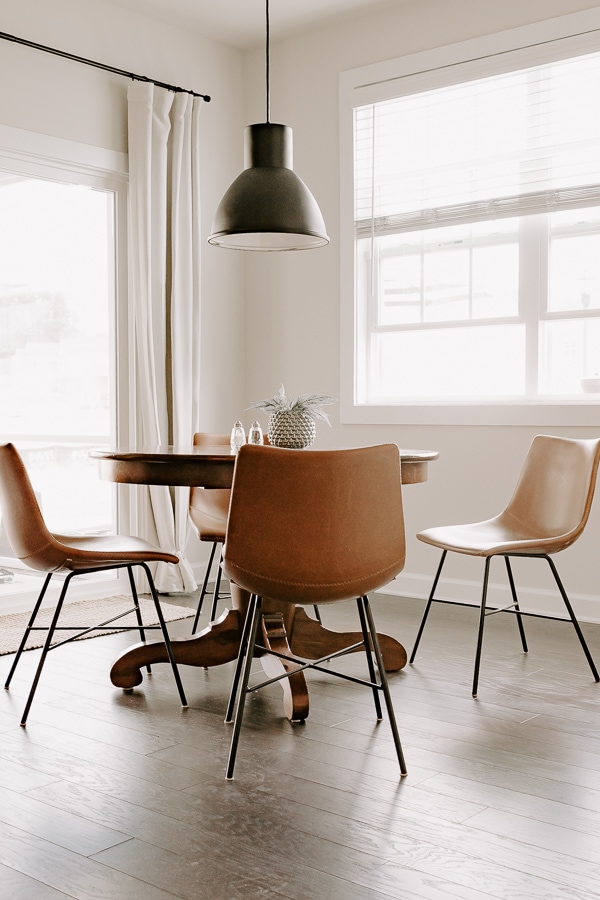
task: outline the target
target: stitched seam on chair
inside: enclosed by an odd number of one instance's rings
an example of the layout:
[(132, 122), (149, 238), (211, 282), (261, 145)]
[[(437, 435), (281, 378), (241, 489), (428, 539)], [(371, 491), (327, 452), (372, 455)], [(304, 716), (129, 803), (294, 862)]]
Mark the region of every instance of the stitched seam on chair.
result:
[[(347, 581), (327, 582), (302, 582), (277, 579), (278, 584), (300, 587), (316, 588), (323, 587), (341, 587), (353, 584), (358, 580), (363, 581), (381, 574), (389, 572), (390, 566), (376, 571), (361, 575)], [(269, 579), (269, 576), (246, 569), (232, 562), (232, 567), (245, 574), (268, 581), (274, 579)]]
[[(35, 557), (40, 553), (46, 552), (49, 548), (64, 550), (63, 546), (57, 547), (57, 543), (53, 541), (51, 542), (46, 542), (43, 547), (37, 549), (33, 552), (26, 555), (18, 557), (21, 562), (33, 569), (36, 570), (36, 566), (27, 561)], [(65, 560), (59, 563), (52, 569), (44, 567), (44, 570), (37, 569), (37, 571), (55, 572), (60, 570), (64, 564)]]

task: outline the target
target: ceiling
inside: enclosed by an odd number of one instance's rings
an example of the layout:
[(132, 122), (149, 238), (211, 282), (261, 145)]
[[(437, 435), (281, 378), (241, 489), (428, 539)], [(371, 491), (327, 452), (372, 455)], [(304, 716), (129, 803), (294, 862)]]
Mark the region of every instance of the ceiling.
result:
[[(185, 29), (194, 31), (239, 49), (246, 49), (264, 41), (265, 25), (265, 0), (109, 0), (112, 4)], [(270, 0), (270, 15), (271, 37), (276, 39), (285, 37), (334, 22), (356, 17), (376, 9), (394, 6), (410, 0)]]

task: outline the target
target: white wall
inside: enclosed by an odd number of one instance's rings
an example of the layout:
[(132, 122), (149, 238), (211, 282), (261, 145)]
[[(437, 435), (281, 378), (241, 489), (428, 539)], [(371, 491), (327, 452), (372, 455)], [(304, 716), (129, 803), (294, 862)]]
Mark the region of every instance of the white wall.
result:
[[(331, 28), (274, 44), (271, 53), (272, 119), (294, 127), (295, 170), (306, 181), (320, 203), (332, 241), (329, 247), (302, 253), (249, 255), (246, 265), (247, 374), (245, 399), (249, 402), (271, 394), (283, 381), (289, 393), (322, 392), (339, 396), (339, 325), (340, 321), (338, 83), (340, 71), (597, 6), (582, 0), (443, 0), (417, 0)], [(440, 460), (430, 466), (429, 483), (405, 488), (406, 519), (409, 538), (406, 568), (397, 585), (409, 594), (426, 594), (437, 560), (437, 552), (415, 540), (414, 533), (430, 525), (481, 519), (500, 511), (509, 496), (532, 436), (543, 429), (530, 427), (340, 426), (337, 420), (331, 430), (319, 423), (317, 447), (346, 446), (391, 440), (407, 447), (439, 449)], [(600, 531), (600, 499), (598, 495), (587, 532), (574, 547), (560, 555), (559, 568), (581, 615), (600, 622), (600, 564), (597, 548)], [(246, 122), (264, 120), (264, 53), (258, 50), (245, 55)], [(552, 587), (542, 563), (529, 561), (516, 569), (520, 582), (530, 588), (526, 598), (531, 608), (560, 609), (544, 592)], [(446, 586), (446, 591), (474, 596), (483, 561), (455, 557), (447, 573), (461, 583)], [(552, 432), (569, 436), (600, 436), (599, 428), (554, 428)], [(500, 562), (491, 581), (504, 582)], [(276, 5), (270, 16), (275, 21)]]

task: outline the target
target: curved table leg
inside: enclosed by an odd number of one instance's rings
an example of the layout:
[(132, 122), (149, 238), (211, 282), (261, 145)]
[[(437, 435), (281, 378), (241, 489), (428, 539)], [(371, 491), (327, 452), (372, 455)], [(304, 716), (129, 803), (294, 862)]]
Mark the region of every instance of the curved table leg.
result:
[[(207, 667), (224, 664), (236, 659), (239, 651), (241, 628), (238, 610), (225, 610), (221, 617), (191, 639), (170, 641), (177, 664)], [(149, 664), (169, 661), (164, 641), (147, 643), (138, 643), (122, 653), (113, 664), (110, 674), (111, 682), (116, 686), (125, 689), (130, 689), (141, 683), (143, 679), (141, 669)]]
[[(281, 653), (300, 657), (307, 660), (320, 658), (363, 640), (362, 632), (334, 632), (324, 627), (321, 623), (307, 615), (303, 607), (292, 608), (292, 618), (289, 614), (290, 607), (285, 605), (276, 611), (277, 604), (264, 600), (263, 637), (266, 647)], [(309, 695), (304, 673), (300, 672), (279, 681), (283, 691), (284, 713), (292, 721), (303, 721), (309, 714)], [(395, 639), (383, 634), (378, 634), (379, 642), (386, 671), (398, 671), (406, 665), (407, 657), (405, 648)], [(264, 654), (261, 658), (262, 667), (269, 677), (277, 677), (294, 666), (272, 656)], [(354, 652), (362, 651), (362, 647), (357, 647)]]
[[(308, 659), (319, 659), (328, 653), (332, 653), (342, 649), (352, 644), (363, 640), (362, 632), (337, 632), (329, 630), (316, 620), (308, 616), (303, 607), (296, 607), (291, 635), (290, 646), (293, 654)], [(398, 671), (406, 665), (407, 657), (405, 648), (395, 639), (389, 636), (378, 632), (378, 636), (384, 664), (386, 671)], [(354, 652), (362, 651), (362, 646)]]
[[(301, 722), (308, 716), (309, 708), (309, 695), (305, 677), (303, 672), (298, 672), (286, 678), (282, 678), (279, 683), (283, 691), (283, 702), (285, 715), (293, 722)], [(291, 655), (292, 651), (289, 644), (283, 614), (278, 612), (272, 613), (263, 613), (262, 630), (264, 644), (266, 648), (282, 654)], [(278, 677), (294, 668), (294, 665), (269, 654), (262, 654), (261, 659), (262, 668), (269, 677)]]

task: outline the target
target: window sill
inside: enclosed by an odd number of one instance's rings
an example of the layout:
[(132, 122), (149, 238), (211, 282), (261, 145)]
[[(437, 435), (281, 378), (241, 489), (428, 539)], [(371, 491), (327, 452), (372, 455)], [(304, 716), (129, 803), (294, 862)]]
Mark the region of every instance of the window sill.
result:
[(579, 427), (600, 426), (600, 393), (592, 398), (587, 397), (567, 402), (554, 400), (548, 401), (467, 403), (461, 402), (429, 403), (423, 402), (398, 405), (357, 405), (342, 402), (340, 406), (340, 419), (342, 424), (395, 425), (439, 425), (556, 426)]

